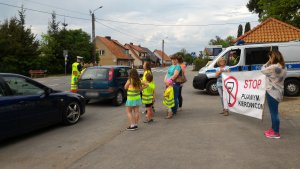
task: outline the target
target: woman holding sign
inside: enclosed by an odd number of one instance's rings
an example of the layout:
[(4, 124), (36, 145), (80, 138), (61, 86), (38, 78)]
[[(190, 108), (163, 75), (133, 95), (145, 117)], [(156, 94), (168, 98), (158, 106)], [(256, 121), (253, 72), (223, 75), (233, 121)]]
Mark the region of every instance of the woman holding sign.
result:
[(279, 130), (280, 122), (278, 108), (279, 102), (281, 102), (283, 98), (284, 90), (284, 79), (286, 75), (285, 65), (284, 60), (281, 53), (277, 50), (273, 51), (271, 51), (269, 55), (269, 61), (264, 65), (263, 66), (261, 72), (266, 75), (267, 78), (266, 83), (266, 89), (267, 91), (266, 96), (271, 116), (272, 126), (270, 129), (264, 132), (265, 136), (269, 138), (280, 138)]
[(221, 98), (221, 100), (223, 111), (219, 114), (223, 114), (224, 116), (228, 116), (229, 114), (228, 110), (224, 108), (223, 97), (223, 89), (222, 85), (223, 87), (222, 80), (222, 73), (225, 72), (230, 72), (229, 66), (226, 66), (226, 61), (224, 57), (221, 57), (217, 63), (219, 66), (216, 70), (217, 84), (218, 92)]

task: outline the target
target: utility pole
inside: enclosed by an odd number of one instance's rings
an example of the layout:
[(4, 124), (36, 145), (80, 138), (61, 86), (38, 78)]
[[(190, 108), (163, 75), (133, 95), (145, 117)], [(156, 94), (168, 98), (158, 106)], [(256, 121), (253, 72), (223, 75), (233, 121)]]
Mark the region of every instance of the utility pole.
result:
[(162, 41), (162, 67), (164, 63), (164, 38)]
[(94, 66), (95, 66), (97, 61), (96, 58), (96, 48), (95, 44), (96, 46), (95, 41), (95, 19), (94, 12), (90, 15), (92, 15), (92, 39), (93, 47), (93, 51), (92, 55), (93, 53), (94, 62)]
[(93, 47), (93, 51), (94, 65), (98, 64), (95, 62), (97, 62), (96, 57), (96, 50), (95, 35), (95, 17), (94, 12), (99, 9), (103, 7), (104, 6), (101, 6), (92, 11), (91, 9), (90, 12), (90, 13), (92, 17), (92, 39)]

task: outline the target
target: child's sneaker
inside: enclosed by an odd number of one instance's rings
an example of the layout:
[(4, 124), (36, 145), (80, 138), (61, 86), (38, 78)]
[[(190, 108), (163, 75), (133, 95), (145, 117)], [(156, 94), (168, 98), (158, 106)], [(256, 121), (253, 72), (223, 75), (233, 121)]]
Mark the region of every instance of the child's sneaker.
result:
[(137, 129), (136, 127), (135, 129), (135, 126), (132, 127), (130, 126), (126, 128), (126, 130), (133, 131)]
[(133, 128), (135, 129), (133, 130), (137, 130), (138, 128), (138, 126), (136, 124)]
[(269, 131), (269, 132), (264, 135), (268, 138), (272, 138), (279, 139), (280, 138), (280, 134), (275, 132), (272, 130)]

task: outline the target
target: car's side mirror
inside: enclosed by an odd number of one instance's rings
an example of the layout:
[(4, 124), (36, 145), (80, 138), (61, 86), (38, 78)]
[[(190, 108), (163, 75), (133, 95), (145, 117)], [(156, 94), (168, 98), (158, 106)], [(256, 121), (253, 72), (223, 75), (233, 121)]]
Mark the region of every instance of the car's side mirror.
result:
[(45, 95), (47, 96), (51, 94), (52, 93), (52, 89), (50, 88), (46, 88), (45, 91)]

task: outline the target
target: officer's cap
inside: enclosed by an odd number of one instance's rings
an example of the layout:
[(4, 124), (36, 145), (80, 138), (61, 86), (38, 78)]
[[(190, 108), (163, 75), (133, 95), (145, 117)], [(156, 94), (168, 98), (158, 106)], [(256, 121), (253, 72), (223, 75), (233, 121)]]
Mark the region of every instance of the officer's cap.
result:
[(83, 57), (79, 56), (77, 56), (77, 59), (83, 59)]

